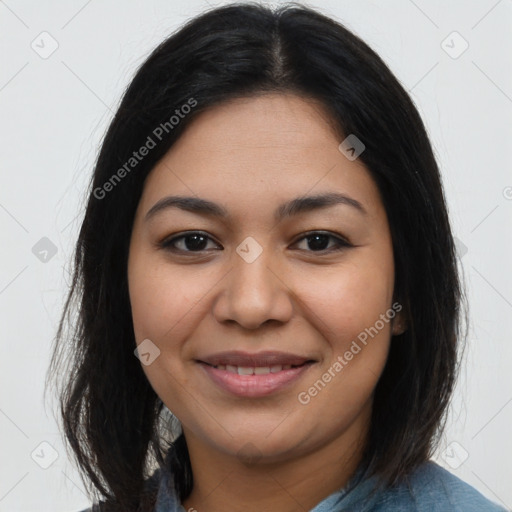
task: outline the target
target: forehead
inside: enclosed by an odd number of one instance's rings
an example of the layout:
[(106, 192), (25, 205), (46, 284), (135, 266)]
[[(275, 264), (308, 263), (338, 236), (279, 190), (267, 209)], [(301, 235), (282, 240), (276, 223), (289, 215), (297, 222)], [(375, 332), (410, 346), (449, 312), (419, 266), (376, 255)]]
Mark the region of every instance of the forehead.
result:
[[(208, 150), (223, 154), (242, 149), (252, 154), (257, 151), (260, 156), (268, 153), (292, 155), (303, 148), (314, 148), (335, 144), (341, 136), (336, 133), (334, 121), (328, 116), (325, 106), (315, 99), (289, 94), (270, 93), (261, 95), (234, 99), (212, 107), (202, 113), (192, 121), (175, 145), (177, 152), (182, 145), (193, 146), (196, 151)], [(280, 152), (271, 151), (278, 147)]]
[(351, 161), (338, 149), (344, 135), (338, 135), (333, 121), (329, 118), (326, 108), (318, 101), (289, 94), (268, 94), (255, 97), (239, 98), (213, 107), (199, 114), (186, 128), (180, 137), (148, 176), (141, 202), (146, 211), (157, 201), (167, 194), (175, 193), (198, 196), (218, 202), (245, 203), (245, 213), (249, 204), (260, 209), (265, 205), (296, 197), (330, 191), (351, 195), (370, 210), (380, 204), (377, 187), (363, 163), (358, 159)]

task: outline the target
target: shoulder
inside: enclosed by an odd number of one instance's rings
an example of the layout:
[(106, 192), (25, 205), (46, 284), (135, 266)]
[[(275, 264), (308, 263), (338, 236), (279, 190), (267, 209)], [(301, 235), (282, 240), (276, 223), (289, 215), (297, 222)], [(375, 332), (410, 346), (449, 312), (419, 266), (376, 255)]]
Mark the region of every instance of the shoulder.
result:
[[(146, 479), (144, 485), (144, 489), (153, 491), (157, 493), (162, 493), (162, 488), (165, 489), (169, 476), (168, 472), (162, 471), (161, 467), (154, 470), (151, 476)], [(98, 501), (100, 502), (95, 502), (87, 508), (74, 512), (101, 512), (103, 511), (108, 512), (108, 510), (112, 510), (112, 506), (107, 506), (104, 501)]]
[(400, 485), (384, 493), (378, 506), (374, 508), (375, 512), (390, 510), (398, 511), (435, 512), (504, 512), (505, 509), (486, 498), (474, 488), (462, 480), (432, 461), (423, 464), (416, 470)]

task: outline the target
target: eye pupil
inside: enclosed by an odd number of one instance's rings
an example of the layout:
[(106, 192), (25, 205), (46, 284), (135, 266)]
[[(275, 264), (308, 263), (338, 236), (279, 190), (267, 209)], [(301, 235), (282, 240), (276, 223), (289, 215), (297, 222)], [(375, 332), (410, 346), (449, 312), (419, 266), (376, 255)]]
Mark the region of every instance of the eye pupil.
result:
[[(205, 243), (207, 239), (208, 238), (203, 235), (199, 234), (194, 234), (184, 237), (185, 245), (186, 246), (188, 250), (202, 250), (204, 247)], [(193, 239), (193, 241), (191, 244), (187, 242), (190, 240)]]
[[(320, 234), (316, 234), (307, 237), (308, 243), (311, 249), (321, 250), (325, 250), (327, 248), (328, 244), (329, 237), (328, 235)], [(318, 238), (322, 239), (323, 240), (319, 242)]]

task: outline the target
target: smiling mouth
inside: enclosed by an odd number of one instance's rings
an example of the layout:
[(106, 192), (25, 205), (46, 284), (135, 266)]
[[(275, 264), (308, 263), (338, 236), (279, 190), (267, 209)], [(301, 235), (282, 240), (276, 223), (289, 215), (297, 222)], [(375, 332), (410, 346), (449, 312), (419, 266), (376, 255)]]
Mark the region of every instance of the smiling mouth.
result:
[(309, 372), (310, 367), (316, 364), (316, 361), (309, 360), (297, 365), (289, 365), (254, 366), (214, 365), (201, 361), (197, 361), (204, 372), (209, 378), (211, 383), (215, 384), (217, 388), (233, 396), (248, 398), (264, 397), (288, 389), (299, 379), (304, 375)]
[(252, 367), (246, 366), (224, 365), (221, 364), (217, 365), (213, 365), (206, 363), (202, 363), (219, 370), (224, 370), (228, 372), (240, 375), (262, 375), (272, 373), (276, 373), (294, 368), (298, 368), (315, 362), (311, 360), (298, 365), (282, 365), (262, 366)]

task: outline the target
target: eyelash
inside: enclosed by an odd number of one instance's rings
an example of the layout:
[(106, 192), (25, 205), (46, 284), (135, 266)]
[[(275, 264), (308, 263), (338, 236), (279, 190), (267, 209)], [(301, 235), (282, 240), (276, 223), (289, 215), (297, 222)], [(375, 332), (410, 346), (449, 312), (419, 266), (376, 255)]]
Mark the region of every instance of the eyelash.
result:
[[(300, 242), (316, 235), (322, 235), (335, 240), (337, 245), (334, 248), (324, 249), (318, 251), (306, 250), (308, 252), (324, 255), (340, 251), (353, 246), (346, 240), (339, 235), (336, 235), (330, 232), (316, 231), (312, 231), (306, 233), (300, 238), (293, 243), (296, 244)], [(200, 254), (205, 252), (207, 250), (204, 249), (196, 251), (178, 249), (172, 246), (177, 241), (195, 235), (203, 236), (209, 240), (214, 240), (207, 234), (200, 231), (190, 231), (171, 238), (167, 238), (158, 244), (160, 248), (174, 253), (189, 254)]]

